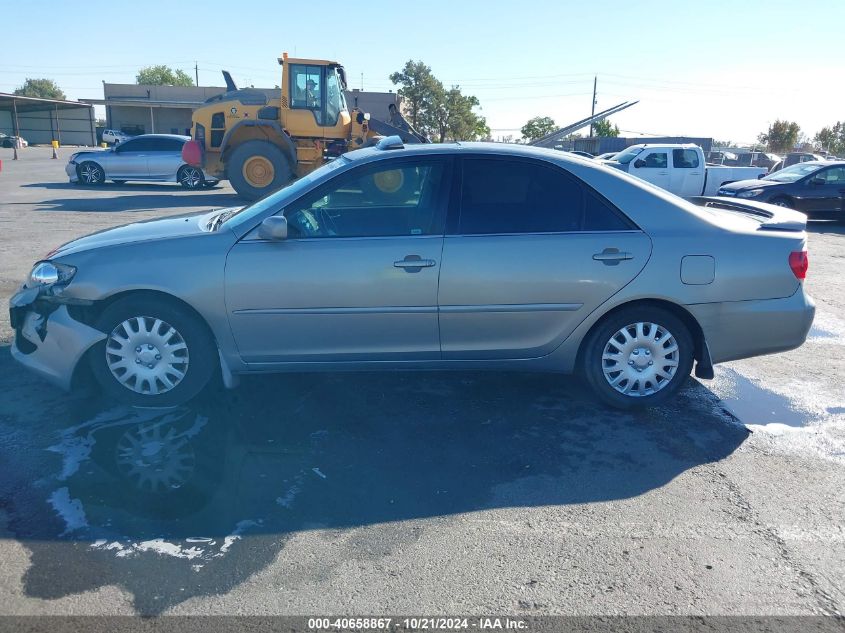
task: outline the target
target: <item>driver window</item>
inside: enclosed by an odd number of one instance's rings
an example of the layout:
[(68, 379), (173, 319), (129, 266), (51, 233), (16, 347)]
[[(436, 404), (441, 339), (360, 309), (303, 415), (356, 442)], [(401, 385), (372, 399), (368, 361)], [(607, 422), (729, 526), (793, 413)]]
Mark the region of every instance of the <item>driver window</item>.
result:
[(307, 196), (285, 210), (290, 238), (296, 239), (315, 237), (376, 237), (442, 234), (443, 214), (444, 207), (440, 194), (446, 172), (444, 160), (428, 160), (424, 162), (400, 163), (393, 161), (363, 167), (333, 181), (325, 187)]
[(292, 65), (290, 75), (291, 109), (305, 109), (313, 111), (319, 125), (323, 125), (322, 88), (322, 66)]
[(667, 168), (668, 162), (668, 155), (664, 152), (654, 152), (646, 156), (644, 160), (645, 163), (644, 168), (658, 168), (663, 169)]

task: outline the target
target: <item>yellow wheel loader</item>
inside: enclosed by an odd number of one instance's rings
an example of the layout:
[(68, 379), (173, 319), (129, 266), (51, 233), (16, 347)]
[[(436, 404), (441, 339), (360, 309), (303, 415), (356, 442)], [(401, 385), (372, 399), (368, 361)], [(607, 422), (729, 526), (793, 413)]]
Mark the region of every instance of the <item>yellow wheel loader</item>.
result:
[(309, 172), (342, 153), (370, 145), (385, 136), (398, 135), (406, 143), (426, 143), (430, 141), (411, 126), (392, 103), (389, 108), (388, 121), (378, 120), (359, 110), (356, 103), (349, 111), (345, 98), (346, 80), (343, 67), (335, 61), (290, 58), (285, 54), (278, 60), (283, 69), (279, 98), (269, 98), (264, 92), (254, 89), (238, 89), (228, 72), (223, 71), (227, 91), (208, 100), (192, 114), (192, 139), (183, 147), (183, 158), (187, 164), (200, 167), (217, 179), (228, 179), (240, 197), (253, 200), (278, 189), (292, 180)]

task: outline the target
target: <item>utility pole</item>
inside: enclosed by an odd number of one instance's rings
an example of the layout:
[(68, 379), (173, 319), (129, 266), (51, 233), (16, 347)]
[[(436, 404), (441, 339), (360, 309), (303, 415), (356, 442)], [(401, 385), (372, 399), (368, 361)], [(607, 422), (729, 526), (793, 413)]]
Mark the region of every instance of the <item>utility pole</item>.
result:
[[(593, 90), (592, 103), (591, 116), (595, 115), (596, 98), (597, 80), (597, 74), (594, 78), (594, 86)], [(594, 128), (592, 122), (590, 125), (590, 131), (589, 136), (592, 137)]]
[(196, 60), (195, 63), (195, 72), (196, 86), (199, 86), (198, 73), (198, 64)]
[(362, 71), (361, 76), (361, 90), (363, 93), (364, 81), (364, 74)]

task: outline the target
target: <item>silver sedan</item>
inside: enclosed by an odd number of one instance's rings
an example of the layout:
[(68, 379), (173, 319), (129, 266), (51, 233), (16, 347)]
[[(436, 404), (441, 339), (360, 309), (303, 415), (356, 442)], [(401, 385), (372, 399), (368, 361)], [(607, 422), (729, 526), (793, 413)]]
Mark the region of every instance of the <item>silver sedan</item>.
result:
[(506, 144), (418, 145), (404, 149), (396, 136), (373, 147), (347, 154), (250, 206), (132, 224), (71, 241), (37, 263), (10, 305), (16, 336), (12, 351), (17, 361), (68, 389), (89, 372), (108, 394), (137, 405), (174, 405), (197, 395), (215, 375), (234, 388), (240, 375), (262, 372), (435, 369), (482, 369), (582, 373), (600, 398), (615, 407), (650, 406), (672, 397), (694, 369), (696, 376), (711, 379), (715, 363), (797, 348), (805, 340), (815, 312), (802, 284), (808, 267), (804, 215), (788, 209), (713, 197), (688, 202), (612, 168), (560, 152)]
[(215, 185), (218, 181), (204, 173), (201, 169), (185, 164), (181, 154), (183, 145), (190, 137), (177, 135), (152, 134), (134, 137), (107, 150), (97, 150), (74, 153), (70, 158), (65, 170), (71, 182), (91, 186), (102, 185), (107, 179), (119, 184), (132, 181), (179, 182), (184, 188), (193, 189)]

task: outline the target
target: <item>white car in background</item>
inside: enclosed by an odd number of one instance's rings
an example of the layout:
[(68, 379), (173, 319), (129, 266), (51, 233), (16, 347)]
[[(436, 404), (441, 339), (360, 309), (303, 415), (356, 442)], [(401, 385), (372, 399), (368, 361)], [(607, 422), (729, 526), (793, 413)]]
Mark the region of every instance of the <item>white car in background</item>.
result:
[(103, 131), (102, 138), (103, 142), (113, 144), (118, 144), (124, 142), (132, 137), (118, 130), (108, 129)]

